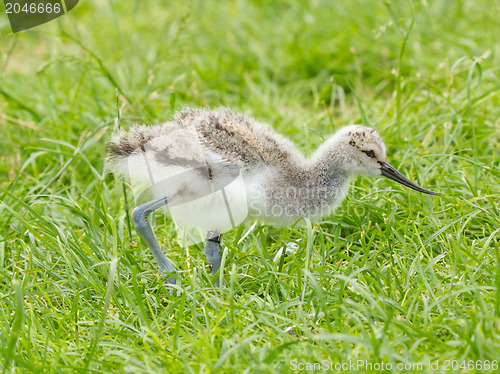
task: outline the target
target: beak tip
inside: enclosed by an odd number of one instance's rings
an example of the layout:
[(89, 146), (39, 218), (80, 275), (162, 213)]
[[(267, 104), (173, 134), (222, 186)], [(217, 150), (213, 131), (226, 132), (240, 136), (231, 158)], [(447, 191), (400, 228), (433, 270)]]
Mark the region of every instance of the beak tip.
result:
[(381, 167), (381, 175), (389, 178), (410, 188), (423, 193), (436, 196), (442, 196), (442, 194), (437, 192), (431, 191), (417, 185), (405, 177), (398, 171), (388, 163), (386, 161)]
[(436, 192), (432, 191), (428, 191), (431, 193), (428, 193), (428, 194), (436, 196), (443, 196), (443, 194), (441, 193)]

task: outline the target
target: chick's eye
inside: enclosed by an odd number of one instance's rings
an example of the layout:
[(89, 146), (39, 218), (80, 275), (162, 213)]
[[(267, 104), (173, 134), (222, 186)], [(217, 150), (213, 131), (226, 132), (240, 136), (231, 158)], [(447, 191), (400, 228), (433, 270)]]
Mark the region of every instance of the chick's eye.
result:
[(374, 151), (372, 150), (364, 150), (363, 152), (370, 158), (374, 158), (376, 157)]

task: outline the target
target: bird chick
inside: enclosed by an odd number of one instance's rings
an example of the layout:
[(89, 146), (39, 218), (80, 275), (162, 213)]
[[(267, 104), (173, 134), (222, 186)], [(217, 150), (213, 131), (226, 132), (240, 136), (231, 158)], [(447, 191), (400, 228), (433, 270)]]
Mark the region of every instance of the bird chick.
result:
[(374, 129), (359, 125), (353, 125), (342, 128), (323, 143), (311, 157), (306, 158), (289, 139), (275, 132), (270, 126), (223, 108), (217, 110), (186, 108), (177, 114), (172, 121), (154, 126), (135, 126), (130, 130), (116, 133), (108, 145), (106, 162), (108, 169), (119, 176), (150, 183), (154, 199), (135, 208), (132, 215), (136, 227), (157, 259), (162, 273), (170, 274), (169, 283), (175, 283), (175, 268), (160, 250), (146, 217), (153, 211), (167, 205), (174, 220), (181, 225), (195, 227), (203, 232), (207, 232), (205, 249), (214, 273), (218, 270), (220, 234), (247, 219), (282, 226), (290, 225), (302, 217), (317, 220), (329, 215), (345, 198), (351, 179), (357, 175), (384, 176), (422, 193), (439, 195), (412, 182), (387, 162), (385, 143)]

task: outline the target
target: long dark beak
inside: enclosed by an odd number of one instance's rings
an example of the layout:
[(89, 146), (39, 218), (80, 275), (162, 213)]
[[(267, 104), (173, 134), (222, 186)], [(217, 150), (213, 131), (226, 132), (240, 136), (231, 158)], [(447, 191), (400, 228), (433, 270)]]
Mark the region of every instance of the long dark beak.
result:
[(442, 194), (428, 190), (419, 186), (408, 179), (392, 166), (386, 162), (381, 165), (381, 174), (386, 177), (393, 180), (398, 182), (408, 187), (420, 192), (432, 195), (440, 196)]

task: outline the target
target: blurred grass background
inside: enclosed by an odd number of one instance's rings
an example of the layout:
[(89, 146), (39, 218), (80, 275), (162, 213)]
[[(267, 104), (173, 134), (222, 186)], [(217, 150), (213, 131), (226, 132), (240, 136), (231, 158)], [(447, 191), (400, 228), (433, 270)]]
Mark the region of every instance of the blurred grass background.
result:
[[(86, 0), (65, 16), (31, 30), (11, 35), (3, 7), (0, 18), (0, 243), (0, 347), (5, 372), (249, 372), (285, 372), (291, 370), (290, 361), (307, 362), (362, 360), (393, 363), (424, 363), (447, 360), (496, 360), (500, 349), (499, 233), (500, 43), (500, 3), (483, 0), (407, 1), (217, 1), (127, 2)], [(184, 294), (172, 298), (161, 284), (153, 257), (134, 231), (129, 232), (123, 185), (103, 172), (104, 146), (116, 126), (167, 121), (175, 110), (185, 105), (226, 106), (268, 123), (291, 138), (308, 154), (337, 128), (354, 122), (375, 126), (387, 142), (389, 161), (419, 184), (446, 194), (439, 198), (419, 195), (389, 181), (358, 177), (339, 213), (307, 229), (239, 228), (225, 235), (225, 276), (229, 295), (214, 290), (202, 249), (178, 247), (172, 223), (158, 215), (156, 234), (182, 271)], [(287, 257), (274, 258), (280, 247), (297, 242), (298, 250)]]

